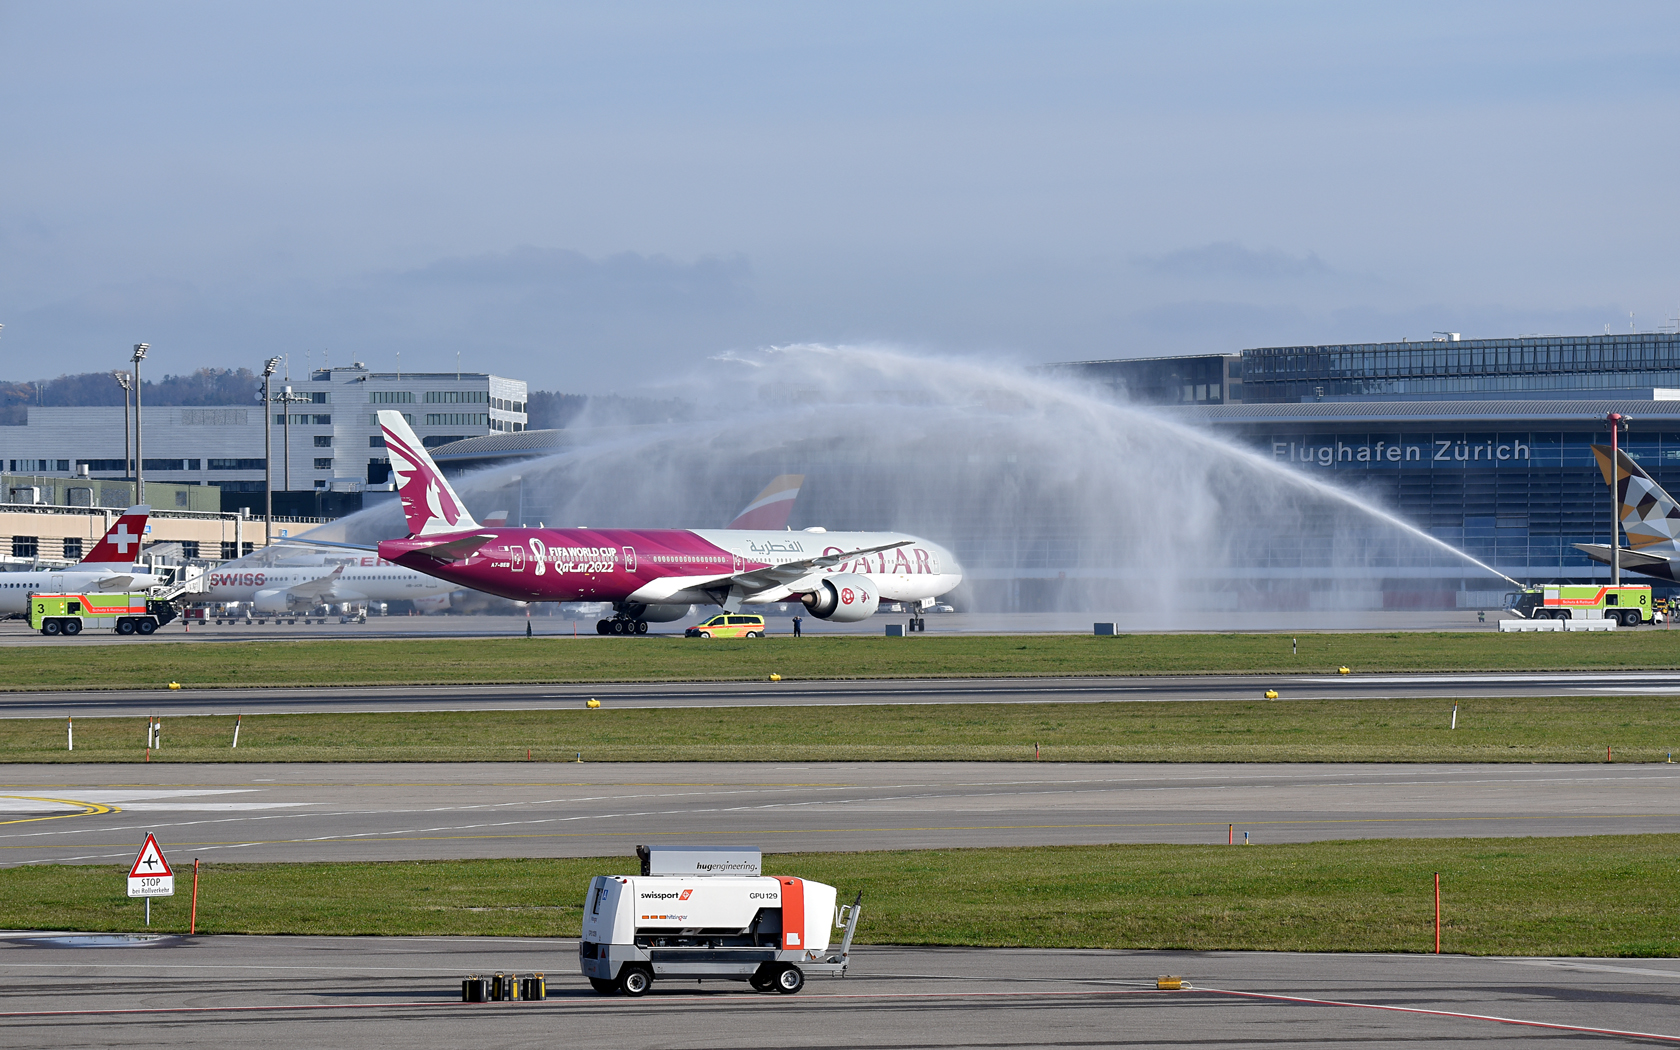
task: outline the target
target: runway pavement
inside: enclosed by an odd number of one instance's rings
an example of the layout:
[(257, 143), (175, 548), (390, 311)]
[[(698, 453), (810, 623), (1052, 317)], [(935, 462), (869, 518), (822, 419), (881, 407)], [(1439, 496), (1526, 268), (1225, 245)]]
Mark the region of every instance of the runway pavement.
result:
[(1680, 695), (1680, 676), (1673, 672), (1592, 672), (1332, 675), (1259, 674), (1156, 677), (1022, 678), (545, 685), (316, 687), (0, 693), (0, 717), (93, 717), (157, 713), (161, 715), (448, 710), (533, 710), (574, 707), (594, 697), (616, 707), (644, 708), (961, 703), (1087, 703), (1141, 701), (1253, 700), (1276, 688), (1282, 701), (1316, 699), (1454, 698), (1540, 696)]
[[(890, 1048), (1158, 1047), (1357, 1046), (1366, 1048), (1520, 1046), (1595, 1047), (1680, 1043), (1680, 963), (1666, 959), (1520, 959), (1460, 957), (858, 947), (847, 979), (810, 981), (798, 996), (753, 993), (735, 982), (658, 982), (644, 999), (597, 996), (576, 973), (576, 941), (473, 938), (204, 937), (160, 940), (129, 947), (69, 947), (51, 937), (0, 935), (0, 1047), (115, 1046), (134, 1048), (315, 1046), (671, 1048), (755, 1047)], [(461, 1004), (458, 984), (466, 974), (500, 971), (547, 974), (550, 992), (544, 1002)], [(1154, 978), (1167, 972), (1189, 979), (1189, 991), (1157, 992)]]
[(639, 842), (743, 842), (772, 852), (1132, 842), (1224, 843), (1233, 823), (1235, 839), (1267, 843), (1359, 838), (1618, 834), (1680, 831), (1680, 765), (1142, 765), (982, 763), (744, 764), (392, 764), (0, 766), (0, 867), (32, 863), (113, 863), (131, 860), (146, 832), (154, 832), (171, 857), (250, 861), (363, 860), (537, 856), (630, 856)]
[[(1122, 633), (1422, 631), (1494, 631), (1499, 612), (1488, 610), (1486, 623), (1478, 621), (1476, 610), (1330, 612), (1305, 610), (1256, 612), (1227, 610), (1171, 612), (1153, 609), (1141, 611), (1066, 613), (972, 613), (926, 614), (929, 635), (1065, 633), (1090, 634), (1096, 621), (1114, 622)], [(187, 628), (181, 620), (166, 626), (149, 638), (120, 638), (109, 632), (91, 631), (72, 638), (43, 636), (20, 620), (0, 621), (0, 646), (154, 645), (163, 642), (224, 642), (284, 640), (523, 637), (527, 620), (522, 616), (486, 615), (371, 616), (365, 624), (339, 624), (336, 617), (323, 624), (266, 622), (247, 626), (241, 621)], [(634, 639), (603, 637), (595, 634), (596, 613), (576, 618), (569, 615), (544, 615), (546, 608), (540, 607), (530, 621), (538, 638), (572, 638), (617, 644), (634, 643)], [(908, 614), (883, 612), (858, 623), (831, 623), (805, 616), (804, 629), (808, 635), (883, 635), (885, 624), (907, 622)], [(679, 621), (650, 625), (651, 636), (681, 636), (683, 629), (718, 610), (696, 607), (692, 616)], [(791, 613), (764, 612), (770, 634), (791, 634)]]

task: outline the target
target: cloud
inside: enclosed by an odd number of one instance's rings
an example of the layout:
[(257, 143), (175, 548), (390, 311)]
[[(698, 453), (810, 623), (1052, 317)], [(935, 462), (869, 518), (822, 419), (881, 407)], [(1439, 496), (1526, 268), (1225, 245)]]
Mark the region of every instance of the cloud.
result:
[(1335, 271), (1314, 253), (1296, 256), (1273, 249), (1254, 251), (1234, 241), (1212, 243), (1154, 256), (1140, 256), (1135, 261), (1142, 269), (1163, 276), (1185, 278), (1238, 278), (1269, 281), (1306, 279), (1333, 275)]

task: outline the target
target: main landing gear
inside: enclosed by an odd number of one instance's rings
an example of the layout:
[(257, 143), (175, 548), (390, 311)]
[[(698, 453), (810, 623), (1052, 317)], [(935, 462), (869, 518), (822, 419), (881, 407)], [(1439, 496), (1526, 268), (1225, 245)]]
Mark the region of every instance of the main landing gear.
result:
[(597, 626), (597, 632), (601, 635), (641, 635), (647, 633), (648, 625), (645, 620), (634, 619), (621, 615), (616, 615), (611, 618), (598, 621)]

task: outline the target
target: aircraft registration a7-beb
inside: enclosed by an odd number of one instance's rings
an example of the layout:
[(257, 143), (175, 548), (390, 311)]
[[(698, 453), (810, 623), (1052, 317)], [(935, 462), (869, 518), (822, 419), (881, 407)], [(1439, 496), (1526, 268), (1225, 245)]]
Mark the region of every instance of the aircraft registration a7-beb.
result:
[(457, 584), (520, 601), (611, 602), (619, 614), (616, 630), (646, 631), (646, 623), (680, 619), (693, 603), (714, 604), (732, 613), (745, 604), (799, 601), (814, 618), (851, 623), (872, 616), (881, 601), (931, 601), (959, 585), (962, 570), (948, 550), (919, 537), (893, 532), (859, 532), (508, 527), (482, 525), (473, 518), (399, 412), (378, 413), (411, 536), (379, 542), (380, 558)]

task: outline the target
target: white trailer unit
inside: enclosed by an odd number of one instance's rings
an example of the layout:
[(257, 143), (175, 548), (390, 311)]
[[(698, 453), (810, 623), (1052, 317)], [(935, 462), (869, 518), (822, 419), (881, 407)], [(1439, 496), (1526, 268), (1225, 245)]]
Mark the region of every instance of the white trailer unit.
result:
[[(836, 909), (837, 890), (832, 886), (793, 877), (694, 874), (691, 866), (686, 874), (594, 877), (585, 902), (580, 953), (581, 970), (598, 992), (642, 996), (656, 979), (713, 979), (745, 981), (758, 991), (799, 992), (807, 975), (845, 976), (850, 945), (861, 909), (859, 903)], [(840, 945), (831, 947), (833, 929), (844, 929)]]

